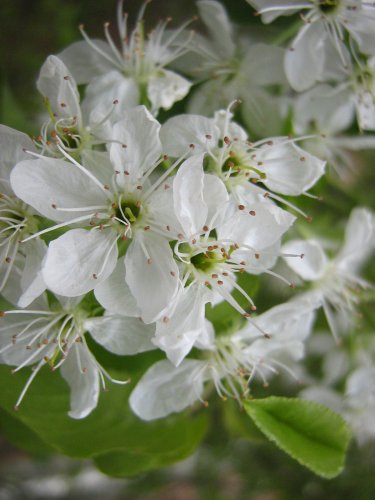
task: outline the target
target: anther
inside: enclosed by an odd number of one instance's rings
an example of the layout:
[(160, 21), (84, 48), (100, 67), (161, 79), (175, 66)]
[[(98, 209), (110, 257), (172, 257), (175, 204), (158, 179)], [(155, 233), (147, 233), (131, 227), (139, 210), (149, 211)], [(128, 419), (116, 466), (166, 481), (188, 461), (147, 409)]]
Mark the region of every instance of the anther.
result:
[(6, 257), (5, 260), (5, 262), (9, 264), (10, 262), (11, 264), (12, 259), (10, 257)]
[(249, 215), (254, 216), (256, 215), (256, 212), (254, 210), (250, 210), (249, 213)]
[(218, 285), (222, 285), (225, 283), (223, 281), (219, 280), (217, 282)]
[(210, 134), (206, 134), (205, 137), (206, 139), (211, 140), (212, 139), (212, 135)]
[(176, 275), (174, 271), (170, 271), (170, 275), (173, 277), (177, 276)]
[(214, 279), (218, 278), (218, 275), (217, 274), (213, 274), (210, 276)]
[(150, 228), (149, 224), (148, 226), (145, 226), (144, 229), (146, 231), (148, 231)]
[(245, 206), (241, 204), (242, 205), (238, 205), (238, 209), (240, 210), (244, 210), (245, 208)]
[(164, 316), (162, 320), (164, 323), (168, 323), (169, 322), (169, 318), (166, 316)]
[(189, 148), (194, 149), (195, 149), (195, 145), (193, 144), (189, 144)]
[(95, 274), (92, 274), (93, 279), (97, 279), (97, 274), (93, 273)]
[(113, 102), (114, 105), (117, 105), (119, 102), (118, 98), (117, 100), (116, 98)]
[(54, 210), (55, 209), (57, 208), (56, 204), (51, 204), (51, 206)]
[(225, 136), (223, 139), (224, 143), (227, 145), (229, 145), (231, 142), (228, 136)]
[(202, 229), (205, 233), (206, 232), (209, 231), (209, 227), (206, 225), (204, 225)]
[(152, 263), (152, 259), (150, 258), (147, 259), (147, 264), (151, 265), (150, 264)]
[(123, 149), (126, 149), (127, 147), (127, 145), (125, 144), (123, 144), (121, 145)]
[(260, 258), (260, 254), (259, 253), (255, 253), (254, 255), (257, 260)]

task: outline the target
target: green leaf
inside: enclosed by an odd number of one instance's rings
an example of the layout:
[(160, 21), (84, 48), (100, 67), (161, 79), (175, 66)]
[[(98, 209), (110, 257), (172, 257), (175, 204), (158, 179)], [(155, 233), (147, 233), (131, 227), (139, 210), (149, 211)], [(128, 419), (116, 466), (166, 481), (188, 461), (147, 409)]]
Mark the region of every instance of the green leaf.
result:
[(11, 443), (19, 448), (24, 450), (37, 456), (46, 456), (56, 451), (40, 439), (36, 434), (20, 421), (1, 409), (0, 414), (0, 428), (3, 434), (7, 439)]
[[(182, 459), (192, 452), (202, 438), (207, 426), (206, 414), (196, 419), (183, 414), (154, 422), (143, 422), (132, 413), (128, 406), (128, 397), (135, 383), (124, 386), (112, 384), (108, 386), (108, 391), (101, 393), (99, 405), (86, 419), (75, 420), (66, 415), (69, 408), (69, 390), (67, 385), (57, 372), (51, 372), (47, 367), (42, 369), (32, 384), (18, 411), (14, 412), (13, 407), (16, 400), (30, 374), (30, 370), (23, 370), (12, 375), (9, 367), (0, 366), (0, 406), (30, 429), (44, 442), (66, 455), (79, 458), (92, 457), (115, 452), (120, 456), (124, 451), (129, 455), (141, 457), (145, 455), (155, 456), (152, 466), (164, 465), (165, 457), (172, 457), (173, 461)], [(138, 468), (150, 468), (150, 463), (140, 462)], [(123, 372), (115, 375), (119, 378), (127, 378)]]
[(262, 432), (280, 448), (302, 464), (320, 476), (327, 478), (333, 478), (341, 472), (344, 466), (345, 456), (351, 435), (349, 428), (341, 416), (324, 406), (313, 402), (295, 398), (270, 397), (264, 399), (254, 400), (247, 400), (244, 404), (245, 410)]
[(265, 442), (266, 440), (264, 436), (255, 424), (248, 417), (245, 411), (239, 406), (237, 401), (226, 400), (221, 406), (223, 417), (223, 422), (227, 430), (231, 435), (249, 440), (255, 443)]
[(150, 470), (170, 465), (192, 454), (202, 439), (207, 429), (207, 419), (202, 415), (197, 418), (191, 419), (190, 424), (185, 430), (184, 439), (180, 439), (175, 443), (175, 447), (166, 450), (162, 442), (159, 449), (155, 449), (151, 452), (124, 451), (117, 451), (95, 457), (94, 462), (101, 471), (108, 475), (116, 477), (128, 477)]

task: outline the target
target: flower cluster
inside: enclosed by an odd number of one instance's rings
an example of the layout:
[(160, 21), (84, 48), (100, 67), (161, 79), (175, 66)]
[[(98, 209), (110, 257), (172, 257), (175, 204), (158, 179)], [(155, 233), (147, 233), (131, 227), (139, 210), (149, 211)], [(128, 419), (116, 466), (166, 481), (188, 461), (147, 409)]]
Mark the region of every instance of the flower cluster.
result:
[[(1, 157), (0, 292), (13, 307), (1, 313), (0, 360), (17, 371), (29, 365), (34, 368), (16, 404), (17, 409), (34, 378), (45, 365), (60, 372), (71, 388), (70, 417), (85, 418), (97, 405), (101, 386), (106, 388), (106, 380), (122, 384), (130, 380), (117, 380), (96, 360), (89, 337), (112, 353), (127, 356), (158, 349), (165, 358), (149, 367), (132, 391), (128, 404), (144, 421), (160, 418), (201, 401), (205, 406), (211, 388), (222, 398), (247, 399), (258, 381), (264, 384), (279, 371), (299, 377), (296, 364), (305, 354), (305, 342), (312, 332), (317, 310), (322, 309), (337, 342), (349, 327), (363, 290), (372, 286), (359, 276), (359, 268), (375, 247), (375, 217), (371, 211), (360, 207), (351, 213), (343, 246), (333, 258), (330, 243), (316, 238), (297, 239), (299, 219), (311, 221), (299, 202), (302, 197), (318, 198), (308, 192), (323, 177), (327, 160), (339, 170), (348, 165), (345, 150), (374, 146), (373, 136), (337, 136), (351, 126), (356, 112), (360, 131), (375, 129), (375, 114), (373, 77), (375, 36), (373, 7), (364, 3), (251, 1), (265, 22), (303, 9), (302, 26), (287, 49), (258, 40), (254, 44), (234, 30), (220, 2), (203, 0), (196, 3), (207, 32), (204, 36), (187, 30), (188, 23), (173, 31), (163, 20), (147, 35), (143, 25), (144, 5), (131, 32), (120, 1), (118, 7), (119, 47), (113, 40), (108, 22), (104, 26), (105, 41), (91, 39), (81, 26), (83, 41), (74, 43), (57, 56), (49, 56), (40, 70), (37, 87), (45, 102), (47, 113), (39, 134), (32, 138), (3, 124), (0, 128)], [(271, 308), (258, 310), (250, 289), (253, 282), (264, 283), (264, 275), (288, 288), (307, 282), (302, 292)], [(219, 332), (206, 315), (225, 301), (239, 317), (237, 328)], [(348, 381), (349, 406), (355, 406), (364, 390), (360, 382), (364, 368), (358, 368)], [(175, 102), (186, 98), (188, 111), (158, 122), (159, 111), (172, 109)], [(190, 96), (191, 86), (199, 77), (200, 83)], [(366, 368), (373, 375), (374, 365)]]

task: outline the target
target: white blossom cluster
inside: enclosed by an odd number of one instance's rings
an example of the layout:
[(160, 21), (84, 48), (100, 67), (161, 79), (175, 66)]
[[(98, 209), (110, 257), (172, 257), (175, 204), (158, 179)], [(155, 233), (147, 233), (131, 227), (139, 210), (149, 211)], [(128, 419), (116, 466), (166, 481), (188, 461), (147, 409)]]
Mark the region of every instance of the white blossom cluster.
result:
[[(119, 47), (113, 40), (108, 23), (104, 25), (105, 40), (90, 39), (82, 26), (83, 40), (46, 59), (36, 84), (49, 112), (38, 136), (33, 138), (4, 125), (0, 126), (1, 157), (0, 292), (15, 308), (1, 313), (0, 360), (17, 371), (29, 365), (34, 368), (16, 404), (17, 408), (42, 366), (58, 369), (71, 388), (71, 418), (84, 418), (97, 406), (100, 388), (108, 381), (128, 384), (128, 380), (114, 380), (95, 358), (87, 341), (88, 335), (110, 352), (128, 356), (158, 348), (166, 357), (149, 368), (130, 394), (130, 408), (145, 421), (163, 417), (206, 399), (211, 387), (222, 397), (240, 400), (248, 395), (254, 379), (265, 382), (280, 370), (291, 372), (295, 362), (302, 359), (318, 308), (322, 308), (335, 338), (348, 328), (359, 300), (353, 288), (371, 286), (359, 276), (359, 268), (375, 247), (375, 217), (367, 208), (357, 208), (351, 214), (343, 246), (334, 259), (327, 256), (324, 243), (316, 239), (285, 239), (298, 217), (308, 217), (290, 198), (306, 195), (324, 173), (326, 162), (346, 164), (345, 150), (374, 146), (373, 136), (338, 136), (357, 119), (360, 130), (375, 129), (373, 70), (375, 58), (375, 17), (371, 5), (359, 2), (298, 2), (252, 1), (265, 21), (303, 9), (302, 26), (288, 49), (236, 34), (220, 2), (203, 0), (196, 3), (207, 32), (204, 36), (187, 30), (188, 23), (173, 31), (164, 20), (146, 35), (143, 22), (144, 4), (133, 30), (129, 30), (121, 1), (118, 10)], [(312, 284), (290, 300), (265, 311), (258, 311), (252, 298), (238, 282), (240, 274), (256, 277), (267, 274), (293, 287), (294, 278)], [(242, 316), (243, 324), (234, 332), (218, 336), (206, 316), (206, 304), (216, 305), (224, 300)], [(188, 113), (158, 122), (158, 113), (186, 97)], [(240, 109), (249, 132), (233, 119), (237, 98), (243, 101)], [(282, 259), (294, 275), (293, 281), (273, 268)], [(348, 382), (348, 392), (359, 398), (355, 373)], [(288, 118), (298, 136), (280, 133)], [(190, 96), (191, 88), (198, 78), (201, 83)]]

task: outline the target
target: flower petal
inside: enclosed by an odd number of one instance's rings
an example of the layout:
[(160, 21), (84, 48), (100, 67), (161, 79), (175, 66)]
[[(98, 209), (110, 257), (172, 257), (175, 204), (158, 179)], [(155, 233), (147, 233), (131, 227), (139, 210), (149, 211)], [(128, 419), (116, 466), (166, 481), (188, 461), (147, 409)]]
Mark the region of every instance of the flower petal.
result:
[[(92, 81), (96, 77), (109, 72), (114, 69), (115, 65), (113, 64), (97, 52), (85, 41), (79, 41), (70, 45), (57, 56), (66, 64), (77, 83), (78, 84), (86, 84)], [(112, 54), (109, 44), (99, 39), (92, 39), (91, 41), (103, 52), (109, 56), (113, 55)]]
[(121, 315), (107, 315), (102, 317), (91, 318), (85, 321), (84, 325), (96, 342), (101, 345), (110, 352), (120, 355), (131, 355), (155, 349), (151, 340), (155, 332), (155, 325), (146, 325), (138, 318), (132, 318)]
[(184, 114), (173, 117), (168, 120), (162, 126), (160, 132), (160, 136), (163, 146), (163, 151), (167, 154), (173, 157), (179, 157), (183, 155), (188, 151), (191, 144), (195, 145), (194, 153), (206, 152), (209, 145), (216, 146), (219, 139), (220, 132), (213, 120), (199, 115)]
[(172, 413), (181, 411), (202, 397), (204, 378), (204, 362), (189, 359), (182, 362), (180, 366), (176, 368), (173, 364), (166, 360), (159, 361), (150, 368), (140, 380), (130, 396), (129, 401), (130, 407), (137, 416), (144, 420), (151, 420), (164, 417)]
[(141, 313), (125, 279), (125, 268), (123, 259), (120, 258), (117, 263), (115, 268), (111, 275), (107, 279), (95, 286), (94, 293), (97, 300), (106, 310), (113, 314), (135, 317), (139, 317)]
[(192, 84), (186, 79), (174, 72), (166, 70), (163, 70), (160, 75), (158, 74), (149, 78), (147, 90), (148, 97), (151, 103), (151, 108), (153, 111), (157, 111), (161, 108), (167, 110), (171, 108), (174, 103), (184, 98), (188, 93)]
[(266, 175), (266, 179), (263, 182), (269, 189), (282, 194), (289, 195), (300, 195), (314, 185), (320, 177), (324, 174), (325, 162), (305, 151), (295, 144), (291, 143), (283, 143), (282, 140), (275, 138), (271, 147), (265, 147), (261, 149), (257, 155), (258, 161), (262, 162), (262, 169)]
[(283, 253), (299, 254), (303, 254), (303, 258), (297, 257), (286, 257), (285, 260), (289, 267), (305, 280), (310, 281), (314, 281), (322, 277), (325, 273), (328, 262), (327, 258), (320, 243), (314, 240), (291, 240), (284, 245), (282, 249)]
[[(133, 79), (125, 77), (123, 74), (116, 70), (104, 74), (90, 81), (86, 89), (85, 98), (82, 104), (82, 110), (85, 116), (89, 118), (89, 122), (97, 122), (100, 113), (104, 118), (113, 107), (113, 111), (109, 117), (111, 124), (122, 118), (122, 114), (126, 109), (131, 108), (139, 104), (139, 91), (137, 86)], [(117, 104), (113, 104), (116, 100)]]
[(63, 377), (70, 386), (70, 407), (69, 416), (76, 419), (81, 419), (86, 417), (97, 406), (99, 395), (99, 375), (97, 366), (92, 355), (84, 343), (74, 343), (74, 345), (70, 348), (69, 353), (60, 370)]
[(126, 281), (142, 313), (142, 318), (146, 323), (150, 323), (162, 316), (164, 310), (169, 306), (177, 291), (178, 287), (178, 269), (173, 257), (172, 251), (167, 241), (155, 234), (149, 233), (138, 232), (128, 248), (125, 258), (126, 276)]
[(47, 287), (55, 293), (69, 297), (75, 297), (86, 293), (93, 289), (100, 281), (104, 281), (112, 272), (116, 265), (118, 252), (116, 243), (117, 235), (114, 231), (105, 229), (101, 231), (78, 229), (73, 229), (50, 243), (42, 270), (42, 274)]
[(203, 164), (204, 154), (195, 155), (183, 162), (175, 176), (173, 183), (174, 207), (176, 215), (184, 230), (185, 234), (189, 237), (201, 231), (206, 222), (208, 213), (208, 207), (203, 196), (205, 175), (203, 169)]
[(30, 155), (23, 150), (35, 151), (35, 146), (31, 139), (25, 134), (7, 126), (0, 124), (0, 145), (1, 151), (0, 168), (1, 190), (7, 194), (12, 194), (12, 192), (9, 181), (11, 171), (17, 163), (25, 159), (29, 159)]
[(177, 367), (189, 352), (201, 335), (204, 338), (208, 336), (206, 332), (205, 309), (205, 305), (208, 300), (204, 287), (198, 286), (192, 286), (182, 291), (172, 315), (164, 318), (156, 323), (156, 331), (153, 343), (165, 352), (169, 360)]
[(114, 125), (112, 133), (112, 139), (121, 142), (111, 144), (110, 149), (110, 154), (111, 160), (116, 169), (121, 172), (123, 178), (124, 169), (128, 172), (130, 179), (136, 182), (159, 160), (162, 150), (159, 135), (160, 125), (147, 110), (144, 106), (138, 106), (134, 108), (123, 112), (122, 119)]
[(48, 101), (52, 112), (58, 117), (76, 118), (79, 128), (81, 124), (81, 112), (79, 103), (80, 99), (76, 83), (70, 75), (69, 70), (59, 58), (51, 54), (46, 60), (41, 69), (37, 83), (37, 87), (39, 91)]
[(104, 205), (108, 203), (105, 193), (79, 169), (72, 164), (59, 159), (49, 158), (40, 158), (33, 160), (26, 160), (18, 163), (11, 173), (11, 185), (16, 195), (37, 210), (47, 218), (58, 221), (68, 221), (81, 216), (90, 215), (88, 211), (79, 211), (71, 212), (59, 211), (58, 208), (78, 208), (82, 207)]

